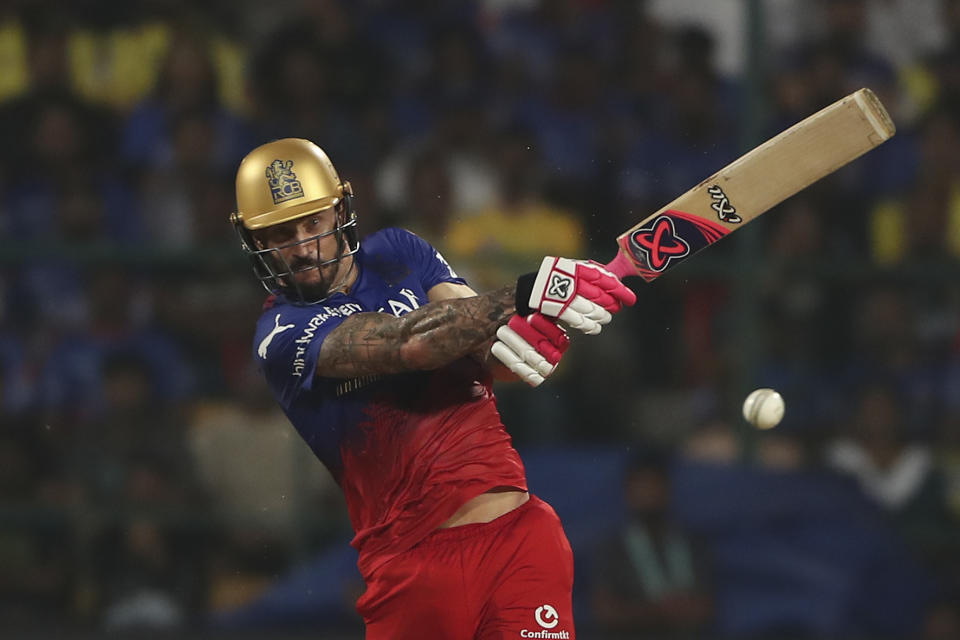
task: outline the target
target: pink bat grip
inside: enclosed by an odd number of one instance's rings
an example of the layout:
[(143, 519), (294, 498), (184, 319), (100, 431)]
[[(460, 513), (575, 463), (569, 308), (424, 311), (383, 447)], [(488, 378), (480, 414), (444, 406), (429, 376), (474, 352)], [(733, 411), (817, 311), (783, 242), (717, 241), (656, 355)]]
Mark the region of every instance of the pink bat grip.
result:
[(605, 265), (606, 269), (614, 274), (622, 280), (625, 277), (638, 275), (636, 268), (629, 258), (624, 255), (622, 251), (618, 251), (614, 259)]

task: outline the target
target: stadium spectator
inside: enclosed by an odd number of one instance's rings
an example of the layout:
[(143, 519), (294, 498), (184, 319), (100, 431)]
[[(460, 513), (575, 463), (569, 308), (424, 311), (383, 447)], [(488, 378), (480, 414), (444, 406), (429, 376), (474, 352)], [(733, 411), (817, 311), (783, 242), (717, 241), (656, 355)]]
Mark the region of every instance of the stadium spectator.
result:
[[(187, 436), (190, 455), (206, 494), (212, 499), (214, 510), (225, 528), (253, 533), (290, 552), (301, 537), (328, 537), (348, 527), (346, 522), (330, 515), (342, 512), (341, 495), (327, 474), (314, 464), (310, 451), (289, 427), (288, 421), (259, 380), (252, 363), (247, 362), (231, 385), (229, 395), (222, 399), (208, 399), (192, 407)], [(308, 519), (303, 514), (317, 514)]]
[(593, 612), (600, 627), (606, 631), (674, 638), (699, 637), (708, 629), (714, 607), (710, 581), (710, 563), (703, 544), (695, 540), (671, 517), (669, 460), (665, 452), (642, 444), (638, 453), (629, 461), (624, 480), (627, 523), (599, 549), (592, 580), (593, 590), (592, 596)]
[(960, 554), (960, 545), (956, 542), (960, 527), (957, 520), (950, 513), (944, 477), (936, 465), (934, 455), (929, 444), (912, 437), (906, 426), (905, 403), (902, 391), (893, 385), (878, 382), (866, 384), (858, 395), (847, 433), (831, 442), (826, 449), (826, 459), (830, 466), (855, 478), (864, 492), (883, 509), (912, 552), (933, 570), (940, 571), (944, 566), (953, 568)]
[(219, 77), (212, 45), (203, 35), (183, 30), (170, 33), (167, 51), (161, 62), (155, 85), (145, 99), (134, 105), (124, 124), (120, 149), (121, 157), (127, 165), (144, 169), (157, 169), (167, 167), (175, 162), (177, 141), (176, 128), (179, 121), (192, 114), (209, 121), (212, 137), (205, 164), (209, 169), (229, 172), (243, 154), (243, 150), (254, 140), (252, 131), (246, 122), (223, 101), (218, 84)]
[(159, 399), (166, 402), (182, 401), (192, 386), (190, 366), (168, 335), (151, 327), (148, 320), (140, 316), (146, 301), (133, 296), (134, 280), (118, 269), (104, 269), (90, 275), (86, 282), (86, 300), (88, 305), (81, 324), (66, 327), (49, 348), (41, 373), (41, 394), (45, 416), (64, 429), (72, 429), (103, 412), (105, 398), (104, 365), (110, 356), (128, 354), (138, 356), (148, 363), (151, 373), (150, 384)]
[(498, 197), (490, 206), (470, 214), (454, 211), (444, 230), (444, 245), (453, 260), (481, 290), (488, 290), (507, 279), (507, 275), (531, 267), (548, 248), (570, 255), (586, 255), (588, 251), (586, 234), (580, 219), (569, 210), (552, 204), (543, 197), (543, 162), (532, 131), (514, 125), (497, 133), (491, 145), (494, 153), (493, 164), (497, 169)]
[(119, 497), (121, 519), (110, 523), (96, 534), (93, 544), (98, 563), (96, 567), (96, 594), (101, 627), (113, 632), (182, 629), (199, 614), (205, 604), (205, 584), (208, 538), (195, 520), (183, 518), (184, 508), (203, 508), (184, 493), (184, 479), (164, 456), (144, 451), (129, 458)]
[(885, 265), (912, 262), (951, 261), (960, 257), (960, 141), (960, 116), (945, 102), (926, 112), (918, 124), (919, 168), (917, 178), (906, 193), (880, 200), (873, 209), (870, 218), (870, 239), (871, 255), (877, 263)]
[(73, 609), (72, 597), (77, 584), (78, 568), (73, 556), (78, 550), (76, 532), (70, 521), (68, 509), (74, 505), (78, 492), (71, 492), (62, 483), (62, 468), (57, 468), (62, 455), (32, 428), (29, 420), (14, 420), (9, 417), (3, 420), (3, 428), (0, 432), (0, 502), (5, 508), (33, 514), (33, 518), (5, 522), (2, 531), (3, 543), (0, 547), (0, 563), (5, 568), (0, 574), (0, 620), (6, 630), (35, 629), (41, 625), (52, 628), (67, 621)]

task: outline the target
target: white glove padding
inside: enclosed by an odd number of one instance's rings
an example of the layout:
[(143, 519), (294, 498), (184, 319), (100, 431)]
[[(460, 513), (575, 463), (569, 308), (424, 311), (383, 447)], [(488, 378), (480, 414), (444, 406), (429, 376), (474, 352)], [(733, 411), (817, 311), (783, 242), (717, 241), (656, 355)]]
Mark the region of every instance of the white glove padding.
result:
[(552, 320), (538, 313), (534, 313), (527, 316), (513, 315), (507, 325), (501, 326), (497, 332), (497, 339), (491, 347), (491, 353), (514, 373), (531, 386), (538, 386), (554, 371), (563, 354), (569, 345), (569, 339), (565, 331)]
[(636, 295), (612, 273), (597, 263), (547, 256), (543, 260), (533, 284), (528, 303), (530, 309), (560, 320), (569, 326), (588, 334), (598, 334), (604, 324), (610, 322), (612, 315), (624, 306), (632, 306), (636, 301)]

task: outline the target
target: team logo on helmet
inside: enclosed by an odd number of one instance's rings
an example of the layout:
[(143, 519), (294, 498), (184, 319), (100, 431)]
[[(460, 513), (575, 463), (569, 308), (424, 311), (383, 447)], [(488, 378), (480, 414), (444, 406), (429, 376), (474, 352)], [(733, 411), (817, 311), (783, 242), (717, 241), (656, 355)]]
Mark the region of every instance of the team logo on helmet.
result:
[(292, 160), (284, 160), (276, 159), (266, 168), (265, 173), (271, 192), (274, 204), (278, 204), (304, 195), (303, 188), (292, 168), (294, 164)]

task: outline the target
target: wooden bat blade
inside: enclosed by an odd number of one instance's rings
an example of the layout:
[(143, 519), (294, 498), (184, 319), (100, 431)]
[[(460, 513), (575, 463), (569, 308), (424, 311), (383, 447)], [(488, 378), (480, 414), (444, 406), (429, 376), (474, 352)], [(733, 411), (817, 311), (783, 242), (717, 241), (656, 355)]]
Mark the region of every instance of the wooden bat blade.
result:
[(751, 221), (781, 202), (884, 142), (895, 134), (895, 126), (885, 108), (870, 89), (863, 88), (826, 107), (756, 147), (617, 237), (618, 255), (606, 267), (621, 277), (638, 275), (651, 282), (668, 269)]

